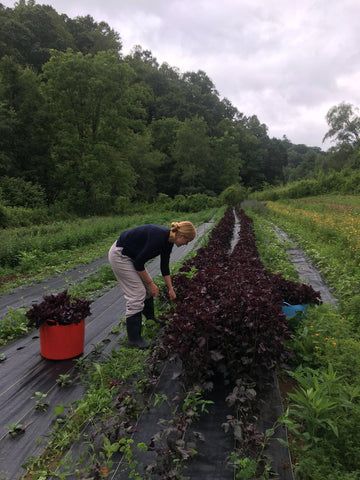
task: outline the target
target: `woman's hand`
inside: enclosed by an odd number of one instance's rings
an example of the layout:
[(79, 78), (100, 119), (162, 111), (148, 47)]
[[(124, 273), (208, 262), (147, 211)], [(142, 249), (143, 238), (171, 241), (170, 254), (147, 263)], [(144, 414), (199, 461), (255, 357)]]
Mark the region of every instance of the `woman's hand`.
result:
[(159, 294), (159, 289), (155, 283), (153, 282), (152, 282), (148, 285), (149, 293), (150, 293), (152, 297), (157, 297)]
[(172, 287), (168, 289), (168, 292), (169, 298), (172, 302), (173, 301), (176, 299), (176, 294), (173, 288)]

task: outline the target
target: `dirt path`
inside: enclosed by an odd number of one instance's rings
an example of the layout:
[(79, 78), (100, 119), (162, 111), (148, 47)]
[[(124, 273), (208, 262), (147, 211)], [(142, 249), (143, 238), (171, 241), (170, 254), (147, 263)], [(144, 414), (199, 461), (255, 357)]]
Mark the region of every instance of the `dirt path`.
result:
[[(55, 382), (59, 374), (69, 373), (74, 366), (73, 360), (57, 362), (43, 359), (39, 354), (39, 342), (36, 335), (22, 338), (0, 349), (0, 353), (4, 353), (8, 359), (0, 364), (0, 410), (1, 414), (0, 433), (0, 478), (8, 480), (18, 479), (24, 472), (21, 466), (29, 456), (37, 456), (44, 450), (54, 419), (53, 409), (55, 405), (66, 404), (80, 398), (83, 393), (83, 387), (79, 384), (66, 388), (59, 388)], [(99, 345), (104, 353), (110, 352), (118, 343), (119, 337), (110, 333), (111, 329), (125, 313), (125, 300), (116, 286), (92, 303), (92, 316), (87, 319), (86, 328), (85, 351), (84, 355), (90, 354), (94, 345)], [(213, 224), (206, 223), (198, 227), (198, 236), (196, 240), (181, 248), (174, 248), (171, 257), (172, 263), (181, 259), (190, 251), (197, 248), (198, 241)], [(37, 412), (34, 408), (34, 402), (31, 398), (36, 390), (48, 394), (49, 408), (47, 412)], [(9, 436), (7, 426), (18, 421), (27, 427), (25, 433), (14, 439)], [(43, 295), (43, 289), (50, 285), (43, 283), (31, 287), (39, 287), (31, 291), (33, 296), (27, 295), (28, 303)], [(153, 276), (160, 274), (159, 259), (156, 259), (148, 264), (149, 273)], [(67, 274), (62, 276), (64, 281), (68, 278)], [(18, 291), (18, 302), (21, 296)]]

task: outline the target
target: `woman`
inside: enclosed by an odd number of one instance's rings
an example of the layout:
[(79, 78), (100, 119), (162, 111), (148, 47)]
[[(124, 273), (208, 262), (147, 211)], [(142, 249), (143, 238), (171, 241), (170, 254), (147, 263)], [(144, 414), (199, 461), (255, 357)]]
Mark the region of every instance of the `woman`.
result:
[(159, 255), (161, 259), (161, 272), (168, 290), (169, 300), (175, 300), (176, 296), (170, 275), (169, 264), (170, 255), (174, 244), (178, 247), (187, 244), (195, 238), (196, 232), (194, 225), (190, 221), (172, 222), (170, 229), (165, 227), (151, 224), (141, 226), (123, 232), (109, 250), (109, 262), (123, 292), (126, 302), (126, 325), (129, 344), (141, 348), (146, 348), (147, 344), (141, 335), (142, 319), (142, 312), (147, 319), (154, 318), (154, 304), (153, 298), (159, 295), (159, 289), (145, 268), (145, 262)]

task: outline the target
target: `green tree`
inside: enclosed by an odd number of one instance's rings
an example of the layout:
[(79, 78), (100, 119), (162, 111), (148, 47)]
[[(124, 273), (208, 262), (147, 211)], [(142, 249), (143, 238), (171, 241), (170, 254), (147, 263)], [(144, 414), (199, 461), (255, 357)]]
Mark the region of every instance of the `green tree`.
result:
[(156, 182), (158, 192), (173, 196), (177, 194), (179, 190), (179, 186), (176, 184), (174, 172), (175, 166), (175, 161), (173, 157), (173, 152), (178, 130), (181, 123), (178, 119), (170, 117), (153, 121), (150, 126), (152, 134), (153, 144), (154, 148), (163, 154), (163, 159), (157, 171)]
[(157, 191), (157, 184), (156, 179), (158, 170), (161, 166), (164, 159), (164, 154), (157, 150), (153, 149), (151, 134), (149, 130), (148, 130), (142, 134), (133, 134), (129, 137), (128, 156), (130, 164), (136, 173), (136, 182), (135, 191), (136, 197), (140, 200), (152, 200), (156, 197)]
[(56, 116), (60, 134), (66, 131), (85, 143), (101, 141), (116, 142), (118, 138), (119, 128), (123, 129), (128, 107), (127, 90), (132, 71), (125, 63), (120, 61), (115, 53), (107, 52), (101, 52), (94, 55), (78, 53), (68, 51), (64, 53), (54, 52), (52, 58), (43, 68), (44, 91), (52, 111)]
[(83, 17), (81, 16), (74, 19), (66, 17), (66, 26), (69, 32), (71, 33), (75, 49), (85, 54), (89, 53), (94, 54), (101, 51), (109, 51), (120, 52), (122, 47), (121, 36), (104, 21), (98, 23), (89, 15)]
[(199, 192), (205, 189), (207, 184), (207, 173), (211, 164), (211, 159), (210, 138), (207, 133), (208, 128), (206, 122), (201, 118), (196, 116), (191, 119), (187, 119), (177, 130), (177, 135), (173, 153), (173, 157), (175, 161), (174, 175), (180, 187), (180, 193), (194, 193)]
[(4, 57), (0, 62), (0, 130), (5, 134), (0, 137), (1, 160), (0, 167), (4, 173), (14, 177), (18, 176), (35, 183), (39, 183), (47, 189), (50, 167), (49, 163), (49, 154), (52, 131), (51, 117), (40, 91), (40, 83), (38, 77), (31, 69), (22, 67), (9, 57)]
[(326, 115), (327, 122), (330, 128), (324, 137), (323, 142), (327, 139), (331, 139), (341, 145), (345, 144), (354, 147), (360, 146), (360, 118), (358, 114), (358, 109), (352, 105), (344, 102), (343, 102), (338, 105), (331, 108)]
[(211, 149), (212, 147), (211, 164), (207, 176), (207, 188), (212, 191), (218, 194), (235, 182), (240, 181), (240, 171), (243, 164), (239, 150), (239, 146), (237, 141), (236, 132), (232, 124), (229, 120), (224, 120), (221, 124), (221, 136), (211, 138)]
[[(12, 48), (18, 49), (18, 56), (24, 64), (30, 65), (39, 71), (44, 63), (50, 58), (50, 49), (63, 50), (73, 46), (73, 40), (72, 35), (68, 32), (64, 18), (60, 15), (49, 5), (37, 5), (34, 0), (19, 0), (15, 5), (11, 16), (12, 20), (7, 29), (7, 39)], [(19, 43), (11, 34), (10, 25), (21, 26), (17, 31), (23, 34), (19, 37), (24, 39)], [(26, 37), (29, 43), (23, 42)]]
[[(129, 163), (131, 152), (129, 141), (128, 112), (130, 108), (128, 92), (129, 84), (132, 73), (128, 65), (120, 61), (116, 53), (108, 52), (101, 52), (94, 55), (78, 53), (68, 51), (64, 53), (56, 52), (45, 66), (43, 70), (44, 85), (43, 89), (51, 111), (56, 119), (52, 155), (55, 168), (53, 176), (53, 199), (59, 200), (58, 191), (62, 191), (60, 198), (61, 202), (68, 195), (70, 206), (80, 214), (105, 212), (118, 195), (125, 196), (132, 194), (135, 181), (135, 172)], [(121, 187), (118, 192), (114, 186), (117, 181)]]
[(53, 158), (57, 167), (54, 173), (55, 184), (59, 186), (57, 192), (54, 196), (54, 200), (61, 203), (66, 210), (72, 211), (80, 215), (86, 215), (105, 214), (115, 210), (117, 199), (121, 197), (129, 198), (133, 195), (136, 178), (135, 173), (124, 156), (118, 150), (108, 145), (99, 143), (85, 148), (79, 148), (77, 156), (74, 147), (71, 148), (71, 158), (64, 149), (58, 148), (53, 154)]
[(267, 128), (265, 124), (261, 124), (257, 117), (255, 115), (250, 117), (241, 117), (236, 120), (235, 123), (236, 132), (240, 155), (243, 161), (243, 165), (240, 172), (240, 175), (243, 180), (245, 185), (258, 188), (266, 181), (266, 162), (268, 139), (267, 132)]

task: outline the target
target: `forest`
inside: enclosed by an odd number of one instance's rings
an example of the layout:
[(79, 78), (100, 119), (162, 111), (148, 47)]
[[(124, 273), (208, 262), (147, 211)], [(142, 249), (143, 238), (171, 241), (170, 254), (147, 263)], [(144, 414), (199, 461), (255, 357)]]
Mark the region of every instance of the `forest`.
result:
[(53, 211), (67, 211), (81, 216), (118, 213), (128, 201), (150, 202), (162, 194), (173, 198), (178, 195), (205, 194), (214, 197), (232, 184), (240, 184), (252, 191), (313, 175), (323, 170), (359, 167), (359, 139), (360, 121), (353, 106), (344, 104), (334, 107), (328, 114), (329, 131), (327, 137), (336, 140), (336, 146), (325, 152), (318, 147), (294, 144), (285, 136), (281, 139), (268, 137), (268, 127), (255, 115), (247, 116), (237, 109), (229, 99), (220, 97), (215, 85), (204, 71), (184, 72), (166, 63), (159, 64), (151, 52), (137, 45), (128, 56), (122, 53), (121, 35), (104, 22), (97, 22), (90, 16), (71, 18), (58, 12), (51, 6), (36, 4), (34, 0), (19, 0), (12, 9), (0, 5), (0, 197), (3, 206), (30, 207), (53, 206)]

